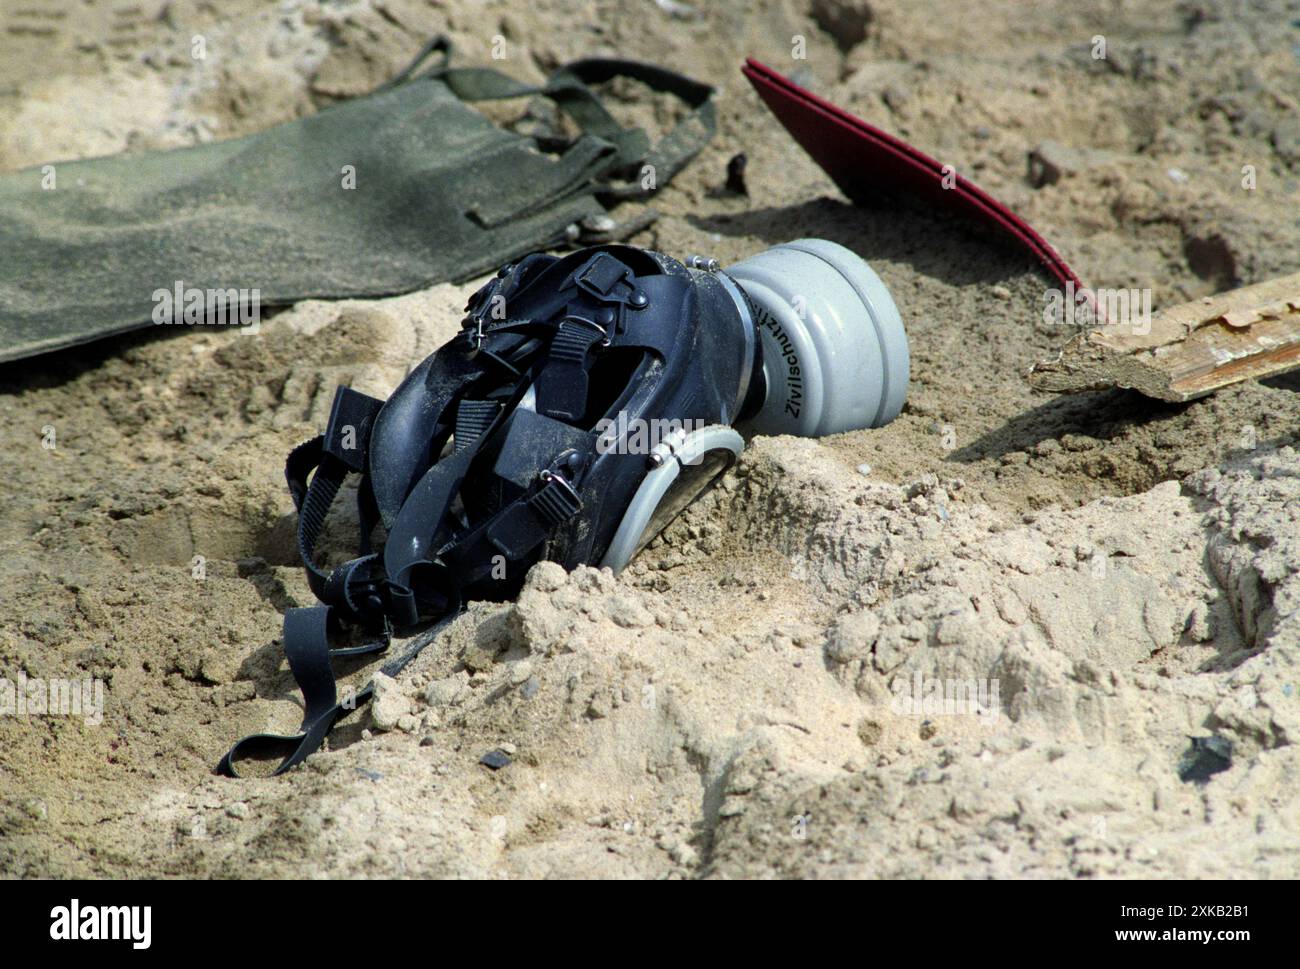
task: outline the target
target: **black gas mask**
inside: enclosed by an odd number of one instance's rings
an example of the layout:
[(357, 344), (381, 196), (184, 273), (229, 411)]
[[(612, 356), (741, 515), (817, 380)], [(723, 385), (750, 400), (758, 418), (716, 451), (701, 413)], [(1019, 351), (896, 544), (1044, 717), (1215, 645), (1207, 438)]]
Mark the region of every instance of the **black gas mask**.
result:
[[(559, 256), (533, 254), (504, 267), (469, 300), (461, 332), (415, 368), (385, 402), (340, 386), (325, 433), (291, 452), (285, 473), (299, 514), (298, 543), (312, 590), (323, 605), (288, 610), (283, 645), (307, 707), (297, 736), (253, 735), (235, 745), (218, 767), (231, 775), (239, 757), (280, 755), (282, 773), (318, 748), (335, 721), (369, 698), (369, 687), (340, 704), (331, 660), (383, 651), (392, 635), (455, 617), (469, 600), (509, 600), (537, 561), (607, 566), (617, 572), (740, 456), (745, 433), (816, 436), (885, 424), (901, 411), (910, 361), (902, 321), (886, 289), (868, 265), (844, 247), (821, 240), (800, 240), (767, 250), (724, 271), (712, 260), (693, 257), (684, 264), (663, 254), (613, 244)], [(349, 474), (358, 474), (357, 511), (362, 538), (358, 557), (327, 571), (314, 562), (315, 546), (338, 488)], [(410, 648), (383, 668), (391, 676), (415, 656)], [(372, 641), (349, 646), (348, 632)]]

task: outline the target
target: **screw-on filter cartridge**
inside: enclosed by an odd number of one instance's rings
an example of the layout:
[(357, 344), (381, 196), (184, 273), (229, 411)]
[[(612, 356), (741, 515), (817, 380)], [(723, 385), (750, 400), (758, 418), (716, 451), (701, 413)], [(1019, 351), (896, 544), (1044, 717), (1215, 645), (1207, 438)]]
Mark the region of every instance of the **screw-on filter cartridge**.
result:
[(745, 291), (760, 339), (766, 399), (744, 428), (757, 433), (817, 436), (883, 425), (897, 417), (905, 401), (910, 367), (907, 339), (900, 315), (886, 287), (868, 264), (847, 248), (825, 240), (803, 239), (775, 246), (724, 270)]

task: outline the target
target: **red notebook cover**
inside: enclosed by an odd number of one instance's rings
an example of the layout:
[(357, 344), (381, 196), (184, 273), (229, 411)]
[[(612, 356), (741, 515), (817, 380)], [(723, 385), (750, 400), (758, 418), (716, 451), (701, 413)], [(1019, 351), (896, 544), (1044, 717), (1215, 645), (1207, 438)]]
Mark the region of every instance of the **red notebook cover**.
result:
[(855, 117), (806, 90), (770, 68), (751, 58), (741, 70), (779, 121), (850, 199), (860, 200), (866, 188), (884, 188), (907, 192), (930, 204), (972, 218), (1009, 236), (1033, 255), (1062, 286), (1072, 281), (1077, 292), (1085, 287), (1056, 251), (1024, 220), (959, 173), (951, 172), (951, 188), (943, 188), (943, 164), (886, 132)]

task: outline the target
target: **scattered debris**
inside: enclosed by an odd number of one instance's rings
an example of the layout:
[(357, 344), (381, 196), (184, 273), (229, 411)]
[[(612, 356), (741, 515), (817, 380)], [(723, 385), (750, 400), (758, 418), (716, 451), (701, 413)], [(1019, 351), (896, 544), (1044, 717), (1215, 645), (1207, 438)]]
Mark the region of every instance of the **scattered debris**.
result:
[(1244, 380), (1266, 377), (1300, 367), (1300, 272), (1170, 308), (1140, 320), (1132, 317), (1130, 300), (1111, 300), (1098, 311), (1109, 322), (1079, 334), (1066, 345), (1055, 360), (1036, 364), (1028, 375), (1029, 383), (1040, 390), (1069, 393), (1118, 387), (1134, 389), (1150, 397), (1177, 402), (1193, 399)]
[(370, 710), (372, 726), (383, 733), (397, 728), (402, 719), (411, 713), (410, 699), (402, 692), (401, 688), (392, 678), (378, 672), (373, 679), (374, 697)]
[(424, 701), (430, 707), (436, 709), (452, 705), (460, 699), (467, 689), (468, 677), (467, 673), (462, 672), (445, 678), (432, 681), (425, 690)]
[(869, 29), (875, 18), (875, 14), (870, 4), (864, 0), (813, 0), (810, 12), (816, 25), (831, 36), (842, 53), (847, 53), (866, 39)]
[(748, 190), (745, 179), (745, 173), (747, 165), (747, 156), (743, 151), (733, 156), (728, 162), (727, 166), (726, 191), (748, 196)]
[(567, 235), (570, 242), (577, 247), (582, 247), (617, 242), (623, 242), (652, 225), (659, 219), (659, 212), (652, 208), (647, 208), (620, 223), (606, 215), (600, 215), (584, 219), (580, 222), (569, 226)]
[(675, 19), (682, 20), (689, 20), (696, 19), (699, 15), (698, 11), (693, 7), (678, 0), (655, 0), (656, 5), (666, 14)]
[(1055, 184), (1063, 177), (1074, 174), (1087, 166), (1082, 152), (1050, 140), (1039, 143), (1027, 155), (1027, 176), (1031, 187), (1038, 188)]
[(1225, 771), (1231, 766), (1232, 754), (1232, 743), (1225, 738), (1217, 736), (1208, 737), (1192, 737), (1190, 746), (1180, 762), (1178, 770), (1180, 779), (1185, 783), (1205, 784), (1212, 775)]

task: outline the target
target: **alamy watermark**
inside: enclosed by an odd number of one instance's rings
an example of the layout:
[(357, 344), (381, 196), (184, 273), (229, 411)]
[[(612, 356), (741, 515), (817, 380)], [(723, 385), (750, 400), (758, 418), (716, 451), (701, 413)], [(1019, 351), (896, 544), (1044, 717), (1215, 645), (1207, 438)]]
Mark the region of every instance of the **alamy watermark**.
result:
[[(663, 443), (676, 448), (691, 434), (708, 426), (708, 422), (701, 419), (656, 419), (629, 418), (626, 412), (620, 412), (616, 418), (603, 418), (595, 424), (598, 435), (596, 445), (598, 454), (650, 454)], [(697, 458), (683, 463), (694, 464), (700, 462)]]
[(1071, 280), (1063, 289), (1049, 289), (1044, 292), (1043, 321), (1049, 325), (1064, 325), (1082, 327), (1097, 325), (1130, 325), (1134, 335), (1147, 335), (1151, 330), (1152, 294), (1150, 289), (1102, 289), (1077, 288)]
[(260, 288), (203, 288), (188, 286), (181, 280), (177, 280), (170, 289), (161, 287), (154, 290), (151, 295), (154, 306), (151, 316), (156, 325), (222, 325), (239, 326), (244, 333), (257, 333), (260, 325)]
[(890, 707), (894, 714), (931, 717), (940, 716), (974, 715), (980, 718), (982, 726), (990, 726), (1000, 715), (1000, 684), (998, 679), (976, 678), (927, 678), (918, 670), (909, 678), (902, 676), (894, 678), (890, 686), (892, 697)]
[(102, 723), (104, 710), (104, 682), (96, 678), (77, 679), (28, 677), (24, 672), (19, 672), (15, 681), (0, 676), (0, 716), (63, 716), (82, 717), (88, 725), (97, 727)]
[(151, 944), (152, 906), (104, 906), (82, 905), (79, 899), (72, 898), (69, 905), (53, 907), (50, 912), (51, 925), (48, 936), (54, 941), (129, 941), (135, 950), (149, 949)]

